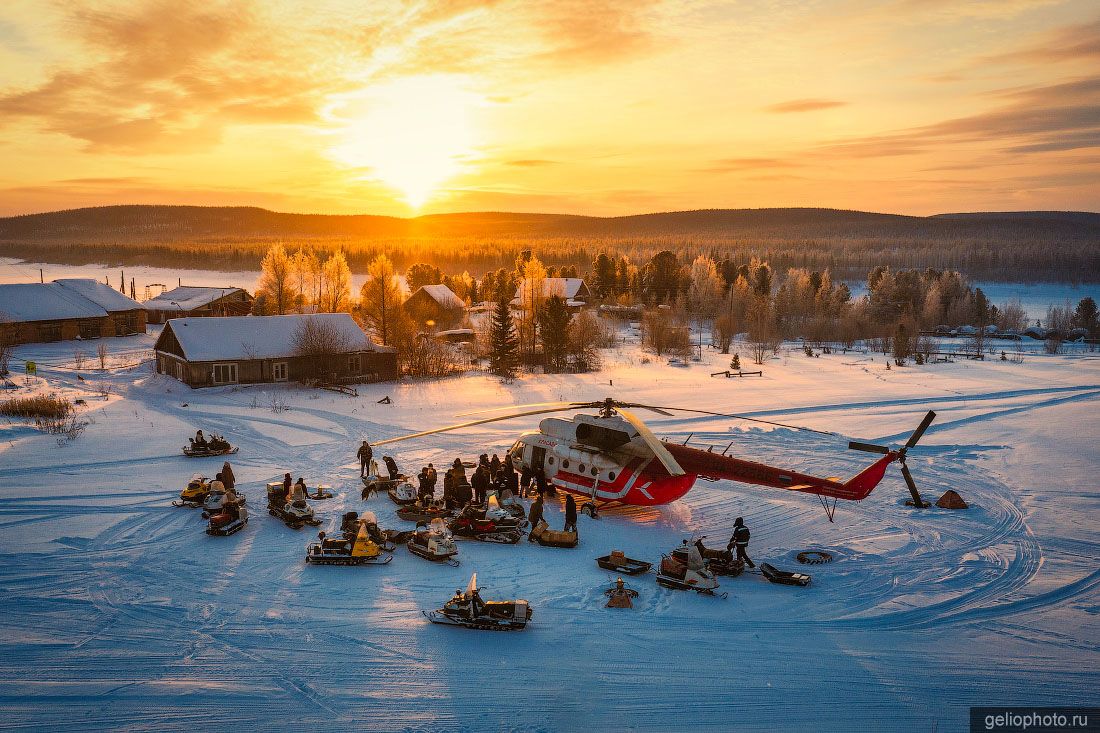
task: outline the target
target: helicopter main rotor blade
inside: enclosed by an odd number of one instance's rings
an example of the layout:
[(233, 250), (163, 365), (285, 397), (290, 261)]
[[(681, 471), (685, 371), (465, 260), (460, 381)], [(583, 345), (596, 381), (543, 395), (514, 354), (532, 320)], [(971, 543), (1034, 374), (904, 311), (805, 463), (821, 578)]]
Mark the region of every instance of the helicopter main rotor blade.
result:
[(936, 416), (935, 412), (930, 410), (925, 416), (917, 428), (905, 444), (906, 448), (911, 448), (918, 442)]
[(575, 408), (587, 407), (598, 403), (591, 402), (572, 402), (561, 401), (557, 402), (532, 403), (517, 405), (508, 405), (499, 407), (461, 413), (457, 414), (456, 417), (462, 417), (501, 411), (509, 409), (540, 408), (546, 407)]
[(378, 446), (411, 439), (455, 430), (519, 417), (557, 412), (569, 409), (573, 409), (571, 405), (564, 407), (547, 408), (536, 410), (531, 410), (462, 423), (378, 441), (373, 445)]
[(827, 435), (836, 435), (833, 432), (814, 429), (806, 427), (782, 423), (735, 414), (723, 413), (687, 408), (664, 406), (658, 406), (646, 405), (635, 403), (622, 403), (624, 406), (641, 408), (654, 409), (654, 408), (679, 412), (685, 412), (737, 419), (804, 431)]
[(652, 432), (641, 419), (632, 413), (620, 407), (616, 411), (638, 431), (639, 435), (672, 476), (681, 476), (687, 474), (663, 444)]
[(889, 447), (873, 444), (856, 441), (850, 441), (848, 447), (850, 449), (883, 454), (889, 454), (891, 449)]

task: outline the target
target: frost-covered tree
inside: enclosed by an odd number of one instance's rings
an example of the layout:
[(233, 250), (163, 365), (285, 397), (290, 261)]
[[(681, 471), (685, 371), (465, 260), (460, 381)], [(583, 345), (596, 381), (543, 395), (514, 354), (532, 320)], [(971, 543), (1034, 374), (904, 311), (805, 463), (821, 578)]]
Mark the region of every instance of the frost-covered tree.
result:
[(291, 260), (282, 245), (277, 243), (269, 248), (261, 263), (261, 275), (257, 293), (264, 297), (267, 307), (273, 314), (280, 315), (288, 313), (294, 307), (295, 293), (292, 277), (292, 269)]
[(364, 321), (373, 331), (383, 345), (390, 345), (395, 339), (397, 326), (401, 320), (404, 295), (397, 278), (393, 264), (387, 256), (383, 254), (377, 256), (368, 267), (368, 279), (360, 290), (360, 312)]

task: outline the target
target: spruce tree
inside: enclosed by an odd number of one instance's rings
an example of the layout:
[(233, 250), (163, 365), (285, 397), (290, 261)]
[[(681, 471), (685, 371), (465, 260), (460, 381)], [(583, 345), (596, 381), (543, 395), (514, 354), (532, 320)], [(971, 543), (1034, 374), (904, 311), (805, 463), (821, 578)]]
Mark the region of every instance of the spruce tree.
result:
[(542, 338), (545, 368), (546, 372), (562, 372), (566, 366), (568, 346), (568, 334), (571, 315), (562, 296), (554, 295), (549, 298), (544, 308), (538, 316), (539, 328)]
[(510, 299), (506, 293), (499, 295), (491, 321), (490, 330), (490, 371), (494, 374), (507, 378), (515, 376), (517, 361), (517, 341), (509, 303)]

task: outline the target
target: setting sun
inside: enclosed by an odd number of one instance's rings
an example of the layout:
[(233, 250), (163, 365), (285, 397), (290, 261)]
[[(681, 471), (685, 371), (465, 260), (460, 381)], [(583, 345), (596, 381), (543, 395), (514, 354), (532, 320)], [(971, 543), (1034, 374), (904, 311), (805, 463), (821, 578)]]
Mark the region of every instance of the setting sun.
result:
[(400, 78), (341, 98), (327, 112), (338, 129), (338, 140), (329, 152), (336, 161), (360, 172), (361, 177), (376, 180), (399, 193), (412, 209), (418, 209), (434, 195), (441, 185), (452, 179), (466, 168), (477, 144), (476, 110), (485, 103), (481, 97), (463, 88), (461, 78), (447, 75), (432, 75)]

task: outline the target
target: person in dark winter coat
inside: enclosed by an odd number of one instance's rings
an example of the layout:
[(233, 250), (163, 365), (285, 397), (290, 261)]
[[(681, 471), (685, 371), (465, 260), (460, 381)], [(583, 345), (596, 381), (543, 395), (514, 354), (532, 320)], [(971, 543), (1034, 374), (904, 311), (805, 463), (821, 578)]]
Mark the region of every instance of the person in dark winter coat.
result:
[(289, 472), (284, 474), (283, 484), (284, 492), (287, 494), (289, 494), (293, 481), (291, 474)]
[(417, 477), (418, 481), (418, 497), (423, 503), (434, 496), (434, 481), (432, 481), (426, 465), (421, 470)]
[[(543, 498), (541, 494), (536, 497), (529, 510), (528, 519), (531, 529), (535, 528), (539, 522), (543, 521)], [(533, 542), (534, 540), (529, 534), (528, 540)]]
[(744, 524), (743, 517), (738, 517), (735, 521), (735, 526), (734, 533), (727, 546), (728, 551), (736, 547), (736, 558), (742, 561), (750, 567), (755, 568), (755, 565), (747, 554), (747, 547), (750, 537), (750, 531)]
[(363, 440), (362, 443), (357, 452), (357, 457), (359, 458), (361, 465), (361, 477), (364, 477), (366, 469), (373, 457), (373, 450), (367, 440)]
[(234, 489), (235, 485), (235, 476), (230, 464), (227, 460), (223, 465), (221, 473), (223, 483), (227, 489)]
[(490, 480), (495, 483), (502, 468), (502, 463), (497, 454), (493, 454), (489, 464), (490, 468)]
[(527, 466), (523, 466), (520, 472), (519, 481), (520, 489), (521, 487), (520, 496), (525, 498), (528, 496), (533, 474)]
[(515, 496), (520, 496), (518, 478), (510, 455), (507, 455), (503, 463), (497, 481), (502, 490), (508, 490)]
[(392, 481), (397, 479), (399, 474), (398, 467), (394, 459), (390, 456), (385, 456), (383, 460), (387, 468), (390, 480)]
[(490, 481), (489, 472), (487, 466), (483, 464), (478, 466), (473, 475), (471, 481), (476, 503), (481, 504), (485, 504), (487, 500), (487, 496), (490, 485)]
[(568, 494), (566, 498), (565, 507), (565, 522), (563, 531), (568, 532), (570, 531), (577, 532), (577, 507), (574, 499), (572, 495)]
[(537, 493), (540, 498), (548, 494), (549, 489), (545, 474), (542, 468), (540, 466), (534, 470), (533, 475)]

